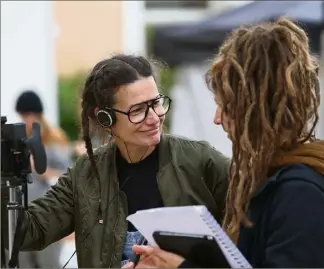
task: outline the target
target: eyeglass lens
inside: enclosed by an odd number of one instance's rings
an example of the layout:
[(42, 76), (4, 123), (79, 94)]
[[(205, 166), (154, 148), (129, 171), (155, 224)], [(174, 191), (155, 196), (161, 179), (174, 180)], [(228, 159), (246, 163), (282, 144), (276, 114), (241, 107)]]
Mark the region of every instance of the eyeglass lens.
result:
[(133, 123), (138, 123), (144, 120), (150, 107), (154, 110), (154, 111), (159, 117), (163, 116), (168, 112), (170, 104), (170, 99), (166, 97), (163, 96), (159, 98), (149, 102), (145, 102), (140, 104), (134, 105), (129, 111), (129, 120)]

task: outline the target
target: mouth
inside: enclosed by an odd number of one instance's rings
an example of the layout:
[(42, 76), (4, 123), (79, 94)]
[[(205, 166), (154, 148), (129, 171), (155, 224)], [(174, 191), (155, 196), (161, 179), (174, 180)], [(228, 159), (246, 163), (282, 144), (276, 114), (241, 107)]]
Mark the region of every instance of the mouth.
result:
[(153, 128), (148, 130), (142, 131), (140, 132), (144, 133), (149, 134), (154, 134), (158, 132), (159, 132), (159, 127), (155, 128)]

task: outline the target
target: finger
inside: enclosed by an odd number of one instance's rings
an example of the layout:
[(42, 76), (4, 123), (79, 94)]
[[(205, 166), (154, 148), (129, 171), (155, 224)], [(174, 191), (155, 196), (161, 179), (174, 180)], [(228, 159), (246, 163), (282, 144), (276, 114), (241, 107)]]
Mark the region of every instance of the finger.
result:
[(155, 257), (159, 257), (161, 259), (166, 259), (170, 258), (170, 256), (174, 255), (173, 253), (165, 251), (159, 248), (153, 248), (153, 252), (152, 250), (150, 254), (154, 254)]
[(140, 260), (138, 264), (135, 268), (162, 268), (159, 266), (160, 262), (159, 263), (160, 258), (159, 257), (155, 257), (154, 254), (151, 256), (146, 256), (141, 260)]
[(134, 263), (132, 262), (130, 262), (126, 264), (122, 267), (120, 268), (134, 268)]
[(134, 252), (139, 255), (151, 255), (154, 251), (156, 249), (150, 246), (138, 245), (134, 245), (132, 248), (133, 252)]
[[(184, 258), (176, 254), (162, 250), (163, 249), (155, 249), (154, 253), (153, 258), (157, 258), (159, 259), (159, 267), (164, 267), (163, 264), (164, 262), (166, 266), (167, 265), (173, 264), (174, 267), (175, 265), (175, 263), (180, 264), (183, 260)], [(155, 259), (156, 264), (158, 261)]]
[(156, 268), (164, 268), (166, 267), (162, 265), (164, 265), (164, 261), (160, 258), (160, 256), (154, 254), (154, 255), (151, 256), (151, 259)]
[(151, 259), (145, 258), (147, 259), (140, 260), (136, 266), (135, 268), (156, 268), (156, 267)]

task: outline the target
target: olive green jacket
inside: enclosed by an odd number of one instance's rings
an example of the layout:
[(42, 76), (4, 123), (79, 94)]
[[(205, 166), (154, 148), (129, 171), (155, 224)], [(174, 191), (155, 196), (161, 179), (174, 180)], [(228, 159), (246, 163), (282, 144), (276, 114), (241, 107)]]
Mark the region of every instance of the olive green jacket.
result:
[[(45, 196), (30, 203), (23, 226), (23, 231), (26, 231), (21, 250), (40, 250), (75, 231), (76, 246), (78, 265), (83, 268), (88, 267), (120, 267), (123, 246), (127, 229), (127, 199), (124, 193), (120, 191), (116, 172), (115, 157), (116, 148), (113, 144), (100, 147), (94, 153), (100, 177), (100, 184), (92, 172), (90, 162), (87, 156), (82, 156), (68, 172), (61, 177), (56, 185), (51, 188)], [(159, 170), (157, 174), (157, 180), (160, 192), (165, 206), (206, 205), (211, 212), (219, 221), (222, 217), (225, 196), (227, 189), (227, 172), (229, 160), (213, 148), (206, 142), (199, 142), (177, 137), (170, 135), (163, 135), (159, 147)]]

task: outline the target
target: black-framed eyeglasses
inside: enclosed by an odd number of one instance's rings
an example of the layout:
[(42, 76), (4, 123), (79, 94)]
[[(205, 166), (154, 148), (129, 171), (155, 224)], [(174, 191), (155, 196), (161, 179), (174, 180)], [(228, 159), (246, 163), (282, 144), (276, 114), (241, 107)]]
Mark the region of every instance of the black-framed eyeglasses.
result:
[(112, 111), (126, 115), (127, 115), (130, 122), (136, 124), (143, 122), (146, 118), (151, 107), (158, 117), (161, 117), (168, 113), (169, 109), (170, 109), (172, 100), (167, 96), (161, 95), (160, 94), (157, 98), (143, 102), (138, 104), (132, 105), (128, 111), (129, 112), (122, 111), (117, 109), (111, 108), (109, 109)]

